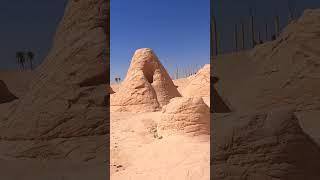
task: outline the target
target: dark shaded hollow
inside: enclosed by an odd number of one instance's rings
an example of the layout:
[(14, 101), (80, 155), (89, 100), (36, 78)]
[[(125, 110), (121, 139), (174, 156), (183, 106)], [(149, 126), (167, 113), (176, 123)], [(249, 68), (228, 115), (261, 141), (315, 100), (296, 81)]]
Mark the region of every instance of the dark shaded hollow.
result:
[(210, 96), (210, 108), (212, 113), (227, 113), (231, 112), (231, 110), (228, 106), (223, 100), (222, 98), (214, 88), (214, 84), (218, 82), (219, 80), (219, 78), (214, 76), (210, 76), (210, 91), (214, 94)]
[(213, 84), (217, 83), (219, 80), (219, 78), (215, 76), (210, 76), (211, 80), (212, 83), (213, 81)]
[(216, 90), (214, 88), (213, 91), (213, 97), (211, 94), (211, 100), (210, 100), (212, 104), (211, 105), (210, 107), (212, 107), (211, 110), (211, 112), (216, 113), (227, 113), (231, 112), (231, 110), (228, 106), (223, 100)]
[(19, 98), (17, 97), (12, 93), (9, 90), (6, 84), (1, 80), (0, 81), (0, 103), (7, 103), (17, 99)]
[(145, 77), (150, 84), (154, 83), (153, 82), (154, 69), (153, 64), (149, 63), (146, 63), (142, 70), (143, 70), (143, 73)]

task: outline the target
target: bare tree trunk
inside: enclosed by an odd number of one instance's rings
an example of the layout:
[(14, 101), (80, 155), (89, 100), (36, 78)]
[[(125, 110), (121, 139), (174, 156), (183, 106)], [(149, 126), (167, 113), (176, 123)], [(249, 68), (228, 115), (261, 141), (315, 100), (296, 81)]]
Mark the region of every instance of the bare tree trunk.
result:
[(288, 22), (289, 24), (293, 19), (294, 21), (294, 13), (292, 5), (292, 1), (290, 0), (288, 0), (288, 7), (289, 15), (288, 19), (289, 17)]
[(216, 20), (214, 16), (212, 18), (211, 29), (212, 45), (213, 49), (211, 50), (213, 50), (212, 54), (213, 56), (217, 56), (218, 54), (218, 42), (217, 44), (218, 40), (217, 33), (216, 24)]
[(180, 78), (179, 77), (179, 71), (177, 66), (176, 71), (176, 79)]
[(252, 8), (250, 8), (250, 12), (251, 22), (251, 33), (252, 47), (256, 46), (255, 45), (255, 39), (254, 24), (254, 17)]
[(242, 36), (242, 50), (246, 49), (245, 48), (245, 39), (244, 26), (244, 22), (242, 22), (241, 25), (241, 30), (242, 34), (241, 32)]
[(235, 42), (234, 40), (235, 44), (235, 52), (239, 51), (238, 50), (238, 31), (237, 24), (235, 24), (234, 38)]
[(265, 41), (268, 41), (268, 23), (266, 23), (265, 26)]
[(33, 66), (32, 59), (29, 59), (30, 63), (30, 69), (33, 70)]
[(275, 36), (278, 37), (280, 32), (280, 24), (279, 26), (280, 21), (279, 23), (280, 20), (277, 10), (275, 12), (275, 29), (276, 33), (275, 31)]

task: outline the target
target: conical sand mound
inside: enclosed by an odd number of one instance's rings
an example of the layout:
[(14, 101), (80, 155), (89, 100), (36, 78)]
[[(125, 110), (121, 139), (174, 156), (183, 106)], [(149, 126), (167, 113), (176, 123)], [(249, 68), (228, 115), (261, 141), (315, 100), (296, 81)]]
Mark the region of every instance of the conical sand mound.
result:
[(208, 64), (201, 69), (192, 77), (191, 78), (189, 83), (181, 92), (183, 96), (199, 96), (203, 97), (206, 96), (210, 96), (210, 65)]
[(119, 111), (142, 112), (147, 112), (160, 110), (162, 106), (167, 104), (173, 97), (181, 96), (177, 90), (170, 77), (164, 68), (155, 54), (151, 49), (147, 48), (143, 48), (136, 51), (133, 57), (125, 79), (118, 91), (111, 98), (111, 111)]
[(175, 98), (171, 100), (169, 104), (163, 107), (161, 120), (158, 125), (158, 131), (159, 135), (164, 136), (175, 134), (185, 134), (193, 136), (204, 134), (210, 134), (210, 111), (208, 106), (206, 105), (201, 97), (178, 97), (180, 98)]
[(107, 31), (106, 23), (107, 19), (107, 2), (103, 0), (77, 1), (69, 0), (66, 9), (64, 16), (59, 25), (53, 41), (53, 46), (45, 60), (38, 68), (34, 70), (34, 76), (31, 81), (28, 91), (19, 101), (13, 112), (9, 115), (8, 120), (0, 124), (0, 137), (8, 139), (20, 140), (31, 139), (51, 139), (63, 137), (65, 138), (90, 136), (106, 134), (108, 123), (106, 114), (107, 110), (105, 99), (107, 99), (107, 75), (106, 71), (108, 64), (102, 61), (106, 58), (108, 54), (106, 45)]

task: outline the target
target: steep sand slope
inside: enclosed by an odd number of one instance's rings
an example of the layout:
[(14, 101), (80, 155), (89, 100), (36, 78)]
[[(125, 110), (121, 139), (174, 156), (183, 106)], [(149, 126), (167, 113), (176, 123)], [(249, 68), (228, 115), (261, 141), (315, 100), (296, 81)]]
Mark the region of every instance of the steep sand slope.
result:
[(219, 77), (219, 81), (215, 85), (217, 91), (231, 106), (232, 113), (214, 113), (212, 126), (214, 130), (213, 139), (212, 163), (215, 164), (213, 176), (218, 179), (257, 179), (262, 180), (277, 179), (281, 180), (290, 179), (320, 179), (320, 174), (318, 169), (320, 156), (319, 131), (320, 88), (319, 83), (320, 45), (320, 10), (307, 10), (300, 19), (289, 24), (277, 40), (260, 45), (250, 51), (218, 57), (213, 61), (214, 76)]
[[(24, 91), (19, 99), (5, 104), (0, 105), (1, 114), (0, 121), (0, 168), (4, 171), (1, 175), (1, 179), (32, 179), (106, 179), (108, 139), (107, 87), (107, 77), (106, 68), (109, 64), (105, 62), (109, 51), (106, 43), (108, 32), (106, 25), (108, 8), (105, 0), (83, 0), (79, 1), (69, 0), (66, 7), (64, 16), (57, 29), (54, 39), (53, 46), (45, 60), (35, 71), (35, 75), (29, 80), (24, 80), (12, 82), (10, 77), (3, 77), (4, 81), (8, 83), (8, 88), (18, 93)], [(19, 75), (24, 76), (24, 72), (11, 78), (20, 80)], [(2, 75), (9, 75), (10, 73), (0, 73), (0, 80)], [(15, 83), (22, 87), (13, 88)], [(18, 162), (26, 166), (18, 166)], [(26, 83), (29, 87), (25, 88)]]

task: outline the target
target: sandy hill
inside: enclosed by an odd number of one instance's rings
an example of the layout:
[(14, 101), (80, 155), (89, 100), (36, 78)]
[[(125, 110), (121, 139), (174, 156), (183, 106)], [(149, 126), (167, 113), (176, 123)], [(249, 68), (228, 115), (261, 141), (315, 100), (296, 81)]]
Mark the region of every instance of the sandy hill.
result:
[(182, 89), (181, 94), (184, 96), (197, 96), (201, 97), (210, 96), (210, 64), (208, 64), (203, 67), (194, 75), (189, 77), (188, 79), (189, 81), (187, 85)]
[[(0, 73), (0, 80), (4, 81), (10, 92), (17, 95), (19, 99), (6, 104), (0, 104), (1, 115), (0, 120), (0, 167), (6, 172), (1, 175), (3, 179), (88, 179), (92, 178), (99, 179), (106, 179), (106, 169), (108, 127), (107, 106), (107, 81), (108, 75), (106, 71), (107, 65), (102, 59), (107, 57), (106, 39), (108, 34), (106, 25), (107, 15), (107, 3), (103, 0), (87, 0), (79, 1), (69, 0), (63, 17), (56, 31), (52, 48), (44, 61), (34, 72), (34, 76), (29, 77), (24, 73), (18, 73), (4, 72)], [(13, 164), (27, 164), (27, 168), (14, 168)]]
[(319, 28), (318, 21), (319, 10), (309, 10), (298, 20), (288, 25), (277, 40), (257, 46), (254, 50), (237, 54), (220, 57), (214, 62), (214, 69), (213, 73), (221, 79), (215, 86), (230, 102), (234, 108), (240, 111), (254, 108), (258, 110), (268, 109), (270, 107), (282, 106), (287, 104), (293, 105), (302, 110), (317, 108), (317, 99), (320, 94), (318, 83), (319, 71), (319, 49), (317, 45), (320, 39), (318, 34)]
[(249, 51), (217, 57), (213, 63), (213, 74), (220, 79), (215, 85), (217, 92), (231, 107), (231, 113), (213, 113), (214, 140), (216, 142), (213, 159), (215, 170), (215, 178), (220, 179), (240, 178), (251, 179), (320, 179), (320, 174), (318, 170), (320, 153), (319, 147), (320, 133), (316, 133), (320, 128), (318, 119), (320, 103), (319, 78), (320, 66), (320, 51), (319, 47), (320, 41), (320, 10), (306, 10), (301, 18), (289, 24), (275, 41), (265, 43)]
[(110, 107), (112, 112), (116, 111), (123, 112), (148, 112), (157, 111), (169, 102), (171, 98), (181, 96), (177, 89), (173, 83), (169, 75), (152, 49), (147, 48), (137, 49), (133, 57), (125, 79), (121, 84), (117, 92), (111, 96), (111, 105)]
[[(182, 179), (199, 180), (204, 180), (209, 179), (209, 151), (210, 119), (209, 98), (210, 78), (209, 65), (207, 65), (194, 76), (182, 79), (172, 81), (170, 77), (155, 54), (151, 49), (146, 48), (137, 50), (132, 59), (126, 78), (123, 82), (110, 86), (116, 91), (111, 96), (111, 179), (125, 180), (128, 179), (165, 179), (178, 180)], [(184, 97), (180, 97), (183, 91), (187, 92)]]

